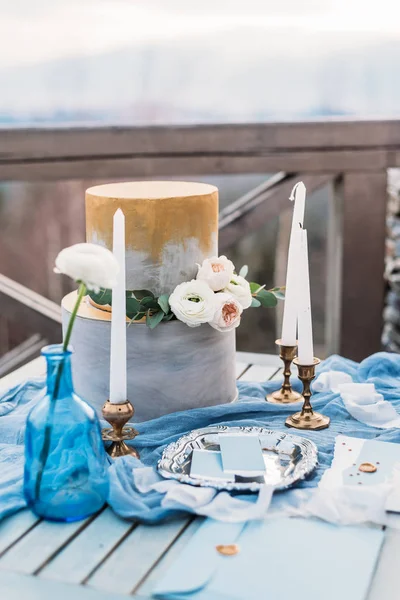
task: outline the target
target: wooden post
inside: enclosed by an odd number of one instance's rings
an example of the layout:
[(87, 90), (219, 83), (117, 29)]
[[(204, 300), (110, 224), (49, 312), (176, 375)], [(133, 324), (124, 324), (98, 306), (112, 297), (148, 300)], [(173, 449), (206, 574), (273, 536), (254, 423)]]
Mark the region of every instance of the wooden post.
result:
[(343, 203), (339, 194), (335, 193), (336, 203), (336, 220), (340, 220), (339, 212), (342, 211), (342, 245), (337, 235), (338, 252), (341, 257), (341, 270), (342, 274), (339, 336), (340, 344), (340, 353), (346, 357), (356, 360), (360, 360), (381, 349), (382, 315), (384, 303), (384, 264), (386, 225), (387, 191), (387, 170), (376, 172), (350, 172), (345, 174), (343, 180)]
[(329, 196), (327, 232), (326, 289), (325, 332), (326, 352), (327, 356), (340, 352), (342, 288), (343, 235), (343, 179), (338, 177), (333, 183), (331, 192)]

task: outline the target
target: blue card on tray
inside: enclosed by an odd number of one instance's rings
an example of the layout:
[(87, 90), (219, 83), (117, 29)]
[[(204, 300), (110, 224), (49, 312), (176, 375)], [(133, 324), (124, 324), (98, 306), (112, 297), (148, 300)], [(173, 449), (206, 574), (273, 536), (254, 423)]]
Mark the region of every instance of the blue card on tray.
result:
[(262, 475), (265, 473), (265, 465), (261, 446), (258, 435), (221, 433), (218, 437), (222, 458), (222, 463), (224, 472), (247, 477)]
[(223, 470), (221, 457), (221, 453), (217, 451), (211, 451), (198, 449), (194, 449), (192, 453), (190, 476), (205, 479), (223, 479), (226, 481), (234, 481), (234, 476), (226, 475)]

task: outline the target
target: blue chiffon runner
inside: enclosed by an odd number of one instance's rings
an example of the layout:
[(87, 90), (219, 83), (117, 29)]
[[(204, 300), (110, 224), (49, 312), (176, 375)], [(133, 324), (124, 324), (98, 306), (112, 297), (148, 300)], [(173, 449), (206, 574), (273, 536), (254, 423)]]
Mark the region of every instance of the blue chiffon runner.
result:
[[(136, 426), (140, 434), (135, 440), (135, 445), (140, 453), (141, 461), (128, 457), (119, 459), (110, 465), (109, 471), (111, 480), (109, 504), (118, 515), (127, 518), (133, 518), (148, 522), (156, 522), (182, 512), (178, 510), (167, 509), (161, 506), (162, 494), (154, 491), (141, 495), (134, 486), (133, 470), (144, 465), (155, 467), (165, 446), (191, 430), (211, 425), (259, 425), (275, 430), (288, 431), (284, 424), (286, 417), (297, 409), (297, 405), (284, 407), (264, 402), (265, 394), (279, 388), (280, 381), (261, 383), (238, 382), (240, 397), (238, 403), (194, 410), (171, 414)], [(24, 453), (23, 443), (26, 416), (30, 409), (44, 391), (44, 379), (36, 379), (24, 383), (3, 394), (0, 401), (0, 519), (26, 506), (22, 489)], [(367, 426), (353, 419), (345, 408), (339, 394), (321, 392), (313, 396), (313, 405), (315, 409), (331, 417), (331, 424), (328, 429), (316, 432), (291, 431), (297, 435), (302, 435), (316, 442), (319, 453), (319, 465), (311, 477), (300, 483), (298, 487), (311, 488), (317, 485), (324, 470), (330, 465), (333, 455), (335, 437), (340, 433), (354, 437), (375, 438), (383, 441), (400, 442), (400, 429), (396, 428), (382, 430)], [(400, 412), (400, 354), (378, 353), (358, 364), (338, 356), (333, 356), (321, 363), (317, 372), (339, 370), (350, 374), (355, 382), (373, 382), (377, 390)], [(294, 388), (301, 390), (301, 383), (294, 377)]]

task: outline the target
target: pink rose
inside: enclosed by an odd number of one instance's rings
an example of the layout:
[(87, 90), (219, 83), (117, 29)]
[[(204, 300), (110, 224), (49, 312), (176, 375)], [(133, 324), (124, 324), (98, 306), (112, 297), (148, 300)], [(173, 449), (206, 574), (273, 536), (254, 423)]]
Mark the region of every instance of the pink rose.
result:
[(237, 299), (233, 295), (223, 292), (215, 294), (216, 305), (216, 309), (213, 320), (209, 322), (212, 327), (222, 332), (230, 331), (239, 326), (241, 318), (241, 313), (243, 312), (243, 308)]

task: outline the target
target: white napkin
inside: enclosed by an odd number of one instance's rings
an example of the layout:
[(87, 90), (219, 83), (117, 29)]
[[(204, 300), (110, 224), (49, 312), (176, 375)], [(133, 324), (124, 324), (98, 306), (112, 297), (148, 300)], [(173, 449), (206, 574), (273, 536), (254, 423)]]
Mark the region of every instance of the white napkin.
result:
[(155, 491), (165, 494), (160, 504), (165, 508), (176, 509), (187, 509), (197, 514), (228, 522), (242, 522), (264, 518), (271, 502), (273, 490), (272, 486), (263, 486), (259, 492), (257, 500), (253, 502), (233, 497), (228, 492), (217, 492), (214, 488), (192, 486), (175, 481), (161, 478), (153, 468), (149, 467), (133, 469), (135, 485), (139, 492), (144, 493)]
[(335, 393), (340, 393), (341, 397), (346, 408), (353, 418), (369, 426), (385, 429), (386, 428), (400, 427), (400, 417), (390, 402), (384, 400), (383, 396), (377, 392), (373, 383), (354, 383), (351, 376), (345, 372), (331, 370), (321, 373), (314, 383), (312, 388), (316, 392), (324, 392), (331, 391)]
[(335, 393), (339, 392), (338, 386), (341, 384), (353, 382), (353, 380), (351, 376), (345, 372), (332, 370), (333, 371), (327, 371), (320, 374), (313, 384), (313, 390), (316, 392), (323, 392), (332, 391)]
[(338, 387), (345, 406), (349, 413), (356, 419), (370, 426), (385, 429), (385, 428), (400, 427), (400, 417), (390, 402), (384, 400), (383, 396), (376, 392), (374, 384), (362, 383), (341, 383)]

